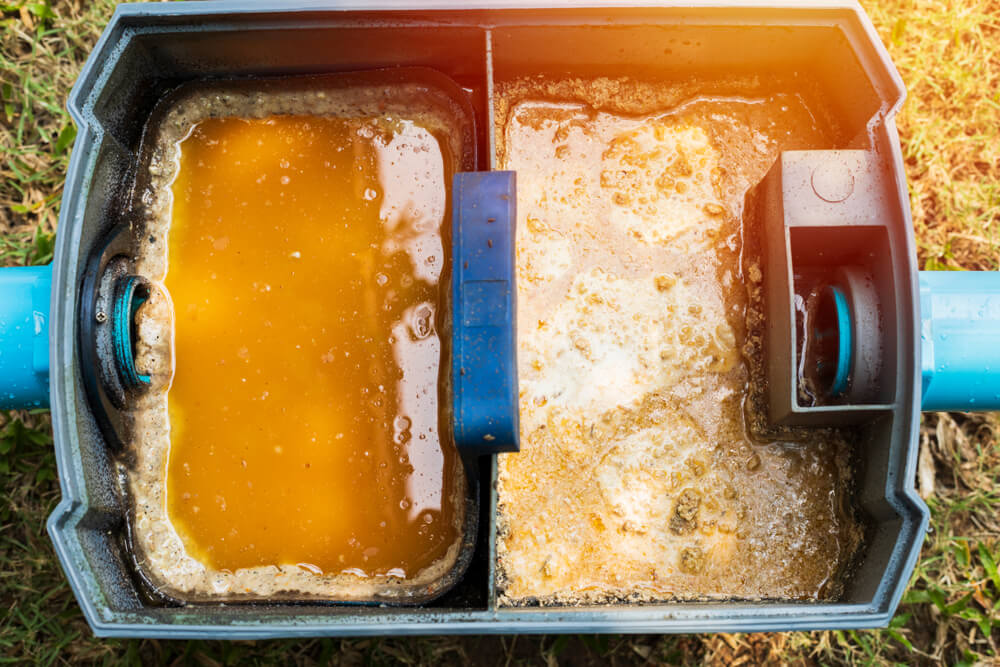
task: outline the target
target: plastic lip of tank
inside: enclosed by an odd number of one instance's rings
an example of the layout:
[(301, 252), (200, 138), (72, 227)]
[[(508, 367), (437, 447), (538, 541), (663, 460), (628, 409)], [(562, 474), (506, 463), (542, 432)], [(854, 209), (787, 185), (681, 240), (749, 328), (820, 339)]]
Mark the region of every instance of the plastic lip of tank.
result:
[[(927, 523), (927, 510), (913, 490), (919, 408), (917, 277), (901, 157), (893, 116), (903, 97), (902, 83), (862, 9), (847, 0), (749, 2), (731, 5), (711, 0), (617, 3), (606, 0), (584, 0), (548, 8), (544, 2), (474, 0), (457, 9), (449, 2), (295, 0), (120, 5), (95, 48), (70, 95), (69, 110), (79, 128), (66, 181), (52, 274), (51, 351), (52, 416), (62, 497), (47, 526), (68, 579), (91, 627), (98, 635), (182, 638), (485, 633), (758, 631), (885, 626), (892, 618), (915, 562)], [(885, 248), (895, 314), (892, 349), (887, 351), (892, 391), (853, 411), (869, 441), (859, 451), (857, 506), (872, 525), (866, 548), (839, 602), (721, 601), (555, 608), (498, 608), (493, 580), (495, 493), (483, 484), (489, 530), (485, 554), (456, 589), (425, 608), (387, 608), (273, 604), (181, 607), (159, 605), (142, 596), (123, 557), (122, 506), (108, 453), (85, 396), (77, 353), (80, 278), (89, 252), (111, 228), (128, 221), (127, 181), (145, 120), (154, 102), (180, 82), (201, 78), (353, 71), (401, 65), (436, 68), (467, 89), (481, 124), (479, 169), (493, 165), (493, 85), (506, 78), (541, 72), (683, 73), (703, 67), (706, 71), (800, 69), (827, 89), (831, 110), (848, 130), (839, 145), (860, 150), (883, 177), (876, 208), (884, 214), (877, 229), (865, 231)], [(807, 250), (816, 239), (806, 224), (800, 245)], [(842, 180), (820, 179), (818, 187), (836, 190)], [(823, 198), (813, 213), (839, 204)], [(826, 192), (835, 201), (843, 192)]]

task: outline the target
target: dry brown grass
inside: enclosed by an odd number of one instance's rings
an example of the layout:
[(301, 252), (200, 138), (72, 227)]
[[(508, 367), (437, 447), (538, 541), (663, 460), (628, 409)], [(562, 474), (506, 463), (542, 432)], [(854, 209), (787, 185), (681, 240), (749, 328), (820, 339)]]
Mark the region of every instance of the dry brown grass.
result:
[(1000, 56), (1000, 3), (996, 0), (899, 0), (864, 3), (908, 88), (908, 99), (898, 120), (911, 195), (911, 205), (922, 269), (953, 268), (996, 270), (1000, 267)]

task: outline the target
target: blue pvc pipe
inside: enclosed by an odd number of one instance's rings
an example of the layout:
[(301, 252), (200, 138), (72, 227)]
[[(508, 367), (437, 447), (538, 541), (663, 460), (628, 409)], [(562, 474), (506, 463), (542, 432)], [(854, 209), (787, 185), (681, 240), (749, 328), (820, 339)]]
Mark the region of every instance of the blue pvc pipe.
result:
[(0, 409), (49, 407), (49, 322), (52, 276), (52, 265), (41, 266), (0, 268)]
[(921, 328), (922, 411), (977, 411), (1000, 410), (1000, 272), (923, 271), (919, 274)]

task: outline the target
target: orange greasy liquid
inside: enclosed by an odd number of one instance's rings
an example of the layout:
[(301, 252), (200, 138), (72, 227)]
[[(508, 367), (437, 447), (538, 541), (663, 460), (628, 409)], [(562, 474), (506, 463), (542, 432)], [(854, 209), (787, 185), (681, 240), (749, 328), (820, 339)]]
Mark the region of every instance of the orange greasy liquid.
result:
[(174, 184), (166, 286), (175, 307), (174, 375), (168, 395), (171, 441), (167, 475), (167, 512), (191, 555), (215, 569), (297, 564), (316, 572), (409, 577), (440, 559), (457, 538), (454, 498), (457, 483), (454, 448), (443, 428), (439, 406), (441, 275), (445, 249), (441, 235), (453, 162), (446, 145), (425, 128), (411, 121), (278, 116), (260, 120), (229, 118), (204, 120), (182, 141), (180, 169)]

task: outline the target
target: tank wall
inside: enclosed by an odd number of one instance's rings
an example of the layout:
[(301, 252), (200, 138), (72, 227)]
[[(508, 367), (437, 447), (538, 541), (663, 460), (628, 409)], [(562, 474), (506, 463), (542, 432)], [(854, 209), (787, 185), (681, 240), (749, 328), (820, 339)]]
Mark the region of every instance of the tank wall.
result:
[[(456, 80), (468, 93), (476, 111), (480, 168), (489, 167), (492, 107), (489, 95), (494, 82), (525, 74), (565, 74), (657, 76), (710, 76), (777, 72), (815, 78), (831, 111), (842, 123), (837, 146), (867, 147), (869, 122), (895, 93), (886, 81), (873, 79), (870, 64), (855, 56), (859, 38), (841, 27), (854, 15), (851, 10), (746, 9), (734, 10), (674, 8), (654, 9), (617, 10), (611, 22), (605, 10), (384, 13), (375, 19), (351, 12), (269, 13), (222, 15), (201, 19), (150, 10), (151, 16), (125, 16), (108, 30), (121, 38), (82, 75), (83, 119), (104, 137), (78, 166), (88, 185), (79, 191), (79, 220), (66, 218), (59, 233), (76, 239), (56, 261), (65, 263), (78, 286), (86, 254), (111, 227), (129, 219), (128, 192), (145, 122), (157, 101), (182, 82), (209, 77), (325, 73), (405, 65), (433, 67)], [(284, 635), (530, 631), (674, 631), (871, 625), (890, 613), (885, 578), (908, 572), (898, 560), (903, 530), (916, 531), (915, 523), (885, 497), (897, 487), (904, 427), (884, 413), (862, 426), (858, 485), (859, 501), (873, 524), (867, 552), (851, 576), (843, 603), (808, 605), (782, 604), (678, 604), (573, 610), (493, 610), (488, 600), (488, 560), (475, 560), (464, 582), (430, 607), (414, 610), (324, 606), (233, 606), (184, 609), (153, 606), (139, 596), (123, 558), (122, 512), (112, 465), (85, 400), (75, 349), (65, 343), (74, 381), (54, 406), (73, 434), (59, 444), (82, 470), (87, 494), (71, 499), (89, 506), (83, 520), (71, 527), (91, 568), (75, 576), (94, 579), (104, 598), (95, 602), (106, 635), (115, 624), (141, 623), (130, 633), (142, 636), (199, 636), (194, 624), (219, 625), (230, 637)], [(489, 484), (482, 488), (479, 553), (490, 540)], [(87, 86), (104, 76), (93, 100)]]

